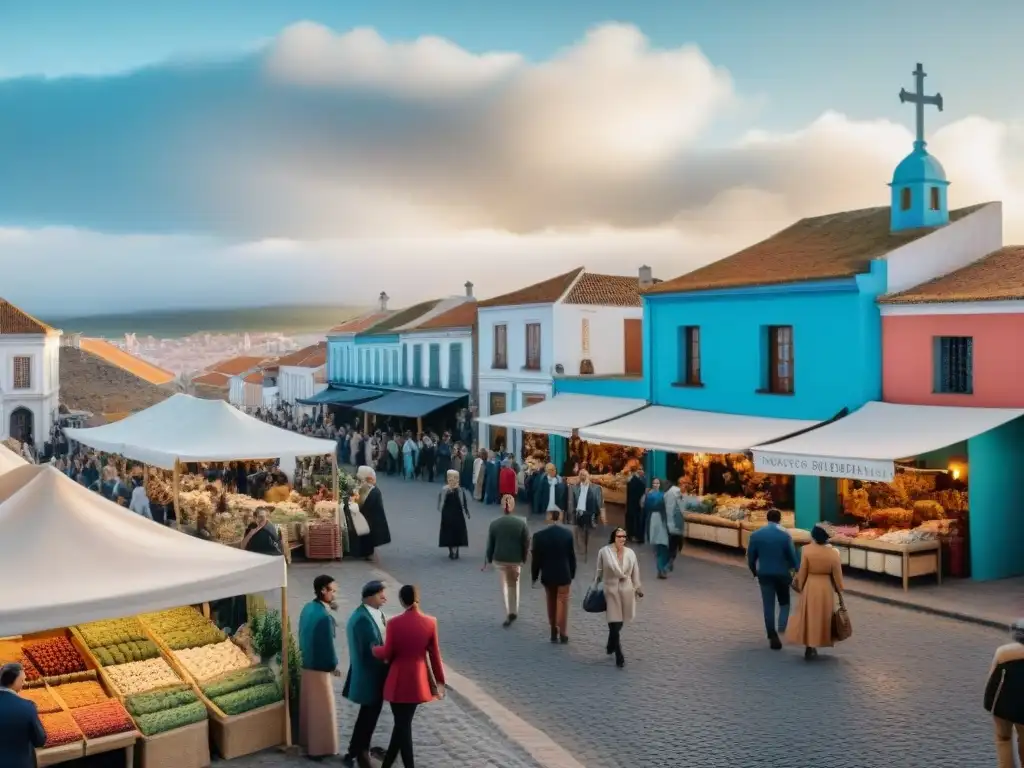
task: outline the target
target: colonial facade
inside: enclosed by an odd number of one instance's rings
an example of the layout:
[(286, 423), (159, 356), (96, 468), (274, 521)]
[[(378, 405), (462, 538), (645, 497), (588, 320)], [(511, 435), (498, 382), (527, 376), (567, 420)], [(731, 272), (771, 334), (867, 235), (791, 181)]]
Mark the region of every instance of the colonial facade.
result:
[(0, 438), (11, 438), (31, 444), (38, 449), (47, 441), (59, 409), (59, 364), (61, 332), (48, 326), (0, 298)]
[(320, 343), (298, 350), (276, 360), (277, 374), (276, 380), (280, 402), (296, 406), (301, 409), (311, 409), (296, 402), (301, 399), (311, 398), (326, 388), (326, 377), (327, 345), (325, 341)]

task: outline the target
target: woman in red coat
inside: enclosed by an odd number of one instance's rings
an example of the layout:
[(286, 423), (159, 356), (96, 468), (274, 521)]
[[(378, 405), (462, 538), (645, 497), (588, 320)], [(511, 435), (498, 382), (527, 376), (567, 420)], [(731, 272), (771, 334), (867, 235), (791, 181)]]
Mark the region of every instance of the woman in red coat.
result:
[[(418, 587), (404, 584), (399, 591), (399, 598), (406, 611), (386, 624), (385, 645), (372, 648), (374, 656), (390, 664), (384, 688), (384, 699), (390, 703), (394, 724), (391, 740), (381, 768), (391, 768), (400, 753), (405, 768), (414, 768), (412, 722), (418, 705), (443, 697), (445, 679), (439, 645), (436, 619), (420, 611)], [(431, 671), (436, 687), (432, 686)]]
[(502, 508), (511, 511), (514, 509), (518, 486), (517, 474), (510, 460), (506, 459), (502, 464), (499, 474), (498, 482), (499, 496)]

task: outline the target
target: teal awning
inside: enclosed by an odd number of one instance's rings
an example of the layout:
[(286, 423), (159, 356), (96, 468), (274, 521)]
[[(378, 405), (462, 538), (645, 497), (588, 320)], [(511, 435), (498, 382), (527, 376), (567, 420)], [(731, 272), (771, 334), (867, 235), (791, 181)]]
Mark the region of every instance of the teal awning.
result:
[(312, 397), (303, 399), (297, 399), (298, 403), (306, 405), (352, 405), (376, 398), (384, 394), (382, 391), (356, 388), (341, 388), (329, 387)]
[(420, 418), (464, 398), (468, 397), (468, 393), (458, 393), (428, 394), (419, 392), (393, 391), (369, 402), (364, 402), (354, 406), (358, 410), (378, 415), (408, 418)]

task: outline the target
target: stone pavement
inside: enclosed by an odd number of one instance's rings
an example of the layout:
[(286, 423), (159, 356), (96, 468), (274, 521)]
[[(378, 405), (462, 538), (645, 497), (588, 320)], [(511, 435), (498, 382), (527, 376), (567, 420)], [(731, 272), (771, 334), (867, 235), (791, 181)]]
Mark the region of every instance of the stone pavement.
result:
[[(1007, 638), (1001, 631), (855, 598), (848, 600), (856, 635), (812, 664), (802, 661), (801, 649), (768, 650), (760, 623), (759, 591), (742, 569), (690, 557), (682, 558), (669, 581), (656, 581), (650, 549), (637, 548), (646, 581), (637, 621), (623, 631), (626, 668), (620, 672), (603, 652), (606, 629), (601, 617), (581, 613), (578, 606), (594, 563), (580, 568), (572, 602), (569, 646), (549, 645), (541, 591), (524, 586), (520, 620), (507, 630), (501, 628), (502, 610), (496, 574), (480, 571), (487, 526), (498, 510), (474, 505), (470, 529), (471, 547), (454, 563), (437, 546), (437, 486), (381, 478), (394, 543), (381, 550), (380, 570), (421, 586), (424, 609), (439, 618), (444, 658), (483, 692), (557, 742), (588, 768), (683, 766), (690, 768), (919, 768), (978, 766), (993, 764), (992, 726), (981, 706), (981, 695), (994, 648)], [(340, 565), (342, 589), (355, 592), (373, 569), (366, 563), (347, 562)], [(316, 566), (293, 567), (292, 588), (309, 581)], [(427, 733), (424, 716), (417, 733)]]

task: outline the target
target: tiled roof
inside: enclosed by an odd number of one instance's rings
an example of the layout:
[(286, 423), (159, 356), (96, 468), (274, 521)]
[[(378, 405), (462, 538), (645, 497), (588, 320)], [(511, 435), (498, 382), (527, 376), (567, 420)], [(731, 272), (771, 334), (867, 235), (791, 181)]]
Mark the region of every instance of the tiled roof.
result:
[(173, 388), (158, 386), (107, 360), (84, 349), (61, 347), (59, 354), (60, 402), (69, 409), (89, 411), (95, 414), (123, 414), (142, 410), (163, 401), (174, 393)]
[(264, 380), (264, 375), (262, 371), (257, 371), (247, 375), (243, 378), (243, 382), (247, 384), (262, 384)]
[(1024, 245), (1010, 245), (997, 250), (974, 262), (955, 271), (904, 291), (881, 297), (878, 302), (884, 304), (941, 303), (1024, 300)]
[(237, 356), (219, 362), (206, 368), (207, 372), (213, 372), (220, 373), (230, 376), (240, 375), (268, 361), (266, 357), (252, 356)]
[[(935, 228), (924, 228), (894, 233), (890, 232), (890, 208), (886, 206), (850, 211), (804, 219), (766, 239), (741, 251), (681, 276), (647, 288), (646, 294), (671, 293), (780, 284), (795, 282), (845, 278), (869, 272), (871, 261), (932, 232)], [(950, 212), (950, 221), (954, 222), (980, 209), (982, 204)]]
[(477, 322), (477, 302), (470, 300), (463, 303), (426, 321), (406, 330), (415, 331), (436, 330), (466, 328), (472, 328)]
[(433, 309), (440, 303), (441, 299), (434, 299), (417, 304), (394, 313), (368, 330), (365, 335), (375, 335), (391, 333), (400, 327), (413, 322)]
[(641, 307), (639, 278), (632, 276), (608, 275), (585, 272), (562, 300), (564, 304), (624, 307)]
[(316, 368), (325, 364), (327, 355), (326, 342), (321, 342), (296, 351), (277, 359), (273, 367), (289, 366), (311, 368)]
[(102, 339), (88, 338), (81, 338), (80, 343), (80, 348), (102, 358), (108, 362), (122, 368), (132, 374), (154, 385), (164, 385), (172, 383), (176, 378), (176, 374), (133, 355)]
[(338, 333), (357, 333), (364, 332), (395, 313), (392, 311), (376, 311), (360, 316), (347, 321), (331, 329), (329, 333), (333, 334)]
[(191, 379), (191, 384), (201, 386), (220, 388), (227, 389), (230, 384), (230, 377), (226, 374), (215, 372), (208, 372), (195, 377)]
[(39, 334), (44, 335), (55, 331), (51, 327), (28, 314), (6, 300), (0, 298), (0, 334)]
[(571, 271), (526, 287), (510, 293), (505, 294), (482, 301), (478, 303), (479, 308), (553, 303), (559, 300), (583, 271), (584, 267), (579, 267)]

